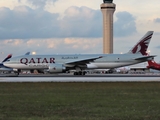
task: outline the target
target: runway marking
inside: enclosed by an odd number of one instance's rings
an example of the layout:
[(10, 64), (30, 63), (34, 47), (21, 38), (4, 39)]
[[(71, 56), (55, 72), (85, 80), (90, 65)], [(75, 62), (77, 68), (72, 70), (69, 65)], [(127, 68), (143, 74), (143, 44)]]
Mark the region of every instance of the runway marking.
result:
[(4, 78), (0, 78), (0, 82), (152, 82), (156, 81), (154, 82), (160, 81), (160, 78), (158, 77), (2, 77)]

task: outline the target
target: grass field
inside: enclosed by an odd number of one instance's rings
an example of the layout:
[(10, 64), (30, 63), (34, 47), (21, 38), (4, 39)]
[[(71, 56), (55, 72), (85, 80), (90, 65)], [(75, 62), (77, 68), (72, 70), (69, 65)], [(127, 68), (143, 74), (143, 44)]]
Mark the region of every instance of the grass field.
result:
[(89, 83), (54, 83), (0, 83), (0, 120), (160, 120), (160, 82), (125, 82), (119, 83), (115, 82)]

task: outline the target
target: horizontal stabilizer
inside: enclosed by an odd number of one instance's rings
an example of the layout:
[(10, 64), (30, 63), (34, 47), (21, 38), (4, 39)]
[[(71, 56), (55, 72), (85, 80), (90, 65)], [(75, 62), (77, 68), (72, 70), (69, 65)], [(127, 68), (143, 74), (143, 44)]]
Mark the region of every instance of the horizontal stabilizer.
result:
[[(146, 56), (134, 59), (136, 60), (151, 60), (155, 57), (157, 56), (155, 55), (151, 56)], [(151, 59), (149, 59), (149, 58), (150, 58)]]

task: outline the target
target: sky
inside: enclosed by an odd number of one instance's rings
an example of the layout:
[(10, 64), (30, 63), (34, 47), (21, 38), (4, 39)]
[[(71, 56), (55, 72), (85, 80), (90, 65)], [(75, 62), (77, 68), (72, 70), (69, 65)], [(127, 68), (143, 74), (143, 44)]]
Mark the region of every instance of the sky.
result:
[[(11, 0), (0, 0), (0, 58), (1, 62), (8, 54), (12, 54), (15, 56), (22, 55), (29, 51), (32, 52), (34, 51), (38, 54), (97, 54), (102, 53), (102, 14), (100, 8), (100, 4), (102, 4), (103, 0), (83, 0), (79, 1), (73, 0)], [(148, 49), (150, 50), (150, 54), (157, 55), (155, 59), (158, 63), (160, 60), (160, 18), (160, 6), (159, 8), (160, 1), (158, 0), (151, 1), (147, 0), (140, 0), (142, 1), (132, 0), (127, 1), (125, 0), (112, 0), (116, 5), (116, 10), (114, 14), (114, 53), (125, 53), (129, 51), (139, 40), (147, 31), (154, 31), (154, 33)]]

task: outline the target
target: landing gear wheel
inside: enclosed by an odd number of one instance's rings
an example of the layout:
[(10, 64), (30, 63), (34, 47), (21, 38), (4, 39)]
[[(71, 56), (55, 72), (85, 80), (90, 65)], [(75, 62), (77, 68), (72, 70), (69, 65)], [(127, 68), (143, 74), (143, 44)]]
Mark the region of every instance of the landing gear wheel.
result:
[(83, 70), (82, 75), (85, 75), (87, 73), (84, 71)]
[(78, 75), (82, 75), (82, 74), (81, 70), (79, 73), (78, 71)]
[(74, 75), (85, 75), (86, 73), (84, 70), (83, 72), (81, 71), (77, 72), (74, 72)]
[(78, 72), (74, 72), (74, 75), (78, 75)]

